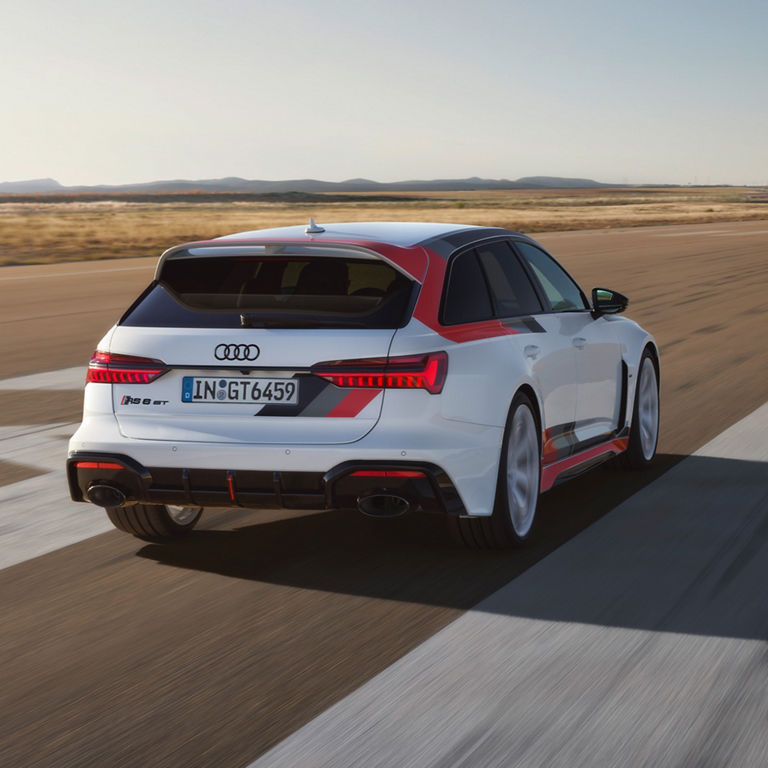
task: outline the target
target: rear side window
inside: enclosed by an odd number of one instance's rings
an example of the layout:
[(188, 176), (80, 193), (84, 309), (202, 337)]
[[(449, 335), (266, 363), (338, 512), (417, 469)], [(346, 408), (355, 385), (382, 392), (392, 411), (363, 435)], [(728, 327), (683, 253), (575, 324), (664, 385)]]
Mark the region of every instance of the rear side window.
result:
[(488, 288), (475, 251), (468, 251), (455, 258), (451, 263), (444, 303), (442, 323), (447, 324), (456, 324), (484, 320), (493, 317), (493, 313)]
[(499, 317), (508, 317), (541, 313), (542, 308), (531, 283), (517, 257), (506, 242), (497, 242), (477, 247), (477, 255), (485, 272), (493, 300), (495, 315)]
[(383, 261), (338, 257), (286, 256), (224, 256), (168, 259), (164, 265), (159, 278), (128, 311), (121, 321), (121, 325), (159, 327), (339, 327), (396, 328), (405, 324), (415, 288), (414, 282)]

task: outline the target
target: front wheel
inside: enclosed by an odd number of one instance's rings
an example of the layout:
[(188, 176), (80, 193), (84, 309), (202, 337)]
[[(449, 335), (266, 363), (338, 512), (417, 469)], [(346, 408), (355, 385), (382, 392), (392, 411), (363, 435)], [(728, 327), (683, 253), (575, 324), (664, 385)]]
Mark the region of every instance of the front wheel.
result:
[(184, 536), (192, 530), (202, 514), (203, 509), (199, 507), (189, 507), (173, 505), (158, 505), (137, 504), (129, 506), (106, 508), (107, 515), (116, 528), (148, 541), (166, 541)]
[(541, 455), (539, 433), (534, 407), (529, 397), (519, 392), (513, 401), (504, 434), (494, 510), (490, 517), (448, 518), (454, 537), (470, 548), (503, 548), (521, 545), (529, 536), (534, 524), (540, 490), (541, 470)]
[(657, 370), (650, 351), (646, 348), (640, 362), (636, 387), (632, 420), (627, 451), (622, 456), (622, 462), (625, 467), (632, 469), (645, 469), (655, 457), (659, 430), (659, 388)]

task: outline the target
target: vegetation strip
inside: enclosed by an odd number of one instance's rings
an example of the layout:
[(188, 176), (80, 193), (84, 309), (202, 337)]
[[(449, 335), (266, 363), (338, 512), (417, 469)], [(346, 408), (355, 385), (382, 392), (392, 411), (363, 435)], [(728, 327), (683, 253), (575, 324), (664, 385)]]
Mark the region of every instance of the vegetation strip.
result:
[(310, 215), (320, 222), (390, 220), (451, 222), (503, 227), (528, 233), (567, 230), (768, 219), (768, 190), (753, 188), (664, 187), (658, 188), (607, 188), (527, 190), (483, 190), (422, 192), (417, 195), (287, 193), (278, 195), (200, 194), (146, 195), (106, 195), (97, 200), (91, 196), (0, 196), (0, 226), (3, 232), (0, 265), (52, 263), (70, 261), (156, 256), (172, 243), (212, 238), (225, 233), (308, 222)]

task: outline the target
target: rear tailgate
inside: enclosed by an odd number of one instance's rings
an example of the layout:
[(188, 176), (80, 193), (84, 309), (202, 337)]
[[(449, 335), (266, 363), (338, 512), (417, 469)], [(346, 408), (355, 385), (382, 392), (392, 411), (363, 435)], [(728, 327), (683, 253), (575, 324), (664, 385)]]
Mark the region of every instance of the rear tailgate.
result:
[[(141, 329), (117, 327), (110, 347), (121, 354), (138, 355), (163, 361), (170, 369), (150, 384), (113, 384), (113, 402), (121, 433), (127, 437), (158, 440), (289, 444), (293, 443), (318, 444), (350, 442), (362, 438), (375, 424), (381, 412), (382, 395), (379, 389), (344, 389), (308, 372), (312, 364), (344, 358), (386, 357), (394, 331), (381, 329), (243, 329), (226, 332), (216, 329), (196, 329), (192, 332), (173, 333), (168, 329)], [(220, 361), (215, 357), (253, 354), (258, 348), (258, 357), (251, 361)]]
[(373, 428), (381, 414), (382, 390), (341, 387), (309, 372), (313, 365), (330, 361), (387, 357), (394, 333), (408, 321), (419, 286), (410, 275), (376, 254), (342, 247), (321, 249), (283, 246), (251, 249), (197, 249), (175, 253), (163, 262), (158, 277), (120, 321), (111, 339), (109, 353), (161, 361), (166, 371), (150, 383), (113, 383), (113, 404), (121, 432), (127, 437), (153, 440), (288, 444), (331, 444), (357, 441)]

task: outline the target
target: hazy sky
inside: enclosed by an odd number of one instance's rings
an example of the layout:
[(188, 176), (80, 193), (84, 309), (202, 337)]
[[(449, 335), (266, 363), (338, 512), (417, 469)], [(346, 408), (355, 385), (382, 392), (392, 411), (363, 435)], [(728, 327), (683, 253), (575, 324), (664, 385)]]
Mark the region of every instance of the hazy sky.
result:
[(124, 0), (0, 0), (0, 182), (52, 176), (64, 184), (120, 183), (175, 178), (371, 178), (386, 181), (409, 178), (575, 176), (617, 182), (768, 184), (768, 0), (407, 0)]

